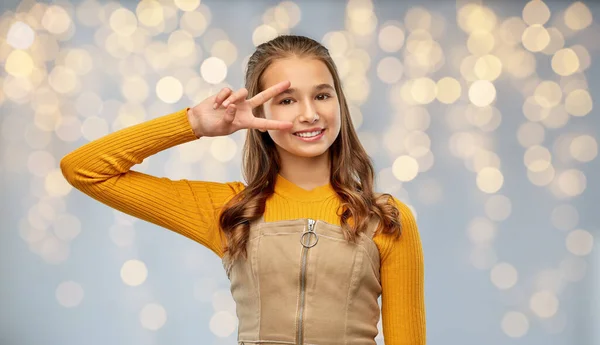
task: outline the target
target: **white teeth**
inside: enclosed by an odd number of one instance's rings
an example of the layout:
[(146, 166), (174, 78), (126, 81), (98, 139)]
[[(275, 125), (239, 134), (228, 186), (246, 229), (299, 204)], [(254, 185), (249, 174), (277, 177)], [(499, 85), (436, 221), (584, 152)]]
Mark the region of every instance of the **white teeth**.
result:
[(301, 137), (303, 137), (307, 138), (316, 136), (322, 133), (322, 131), (314, 131), (316, 132), (299, 133), (294, 134)]

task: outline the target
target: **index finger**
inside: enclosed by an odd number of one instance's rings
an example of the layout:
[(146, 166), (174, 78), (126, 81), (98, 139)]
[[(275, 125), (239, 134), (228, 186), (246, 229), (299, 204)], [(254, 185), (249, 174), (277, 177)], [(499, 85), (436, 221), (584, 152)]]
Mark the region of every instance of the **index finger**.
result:
[(259, 93), (250, 99), (248, 101), (251, 107), (254, 108), (266, 102), (270, 99), (282, 92), (290, 87), (291, 83), (287, 80), (276, 84)]

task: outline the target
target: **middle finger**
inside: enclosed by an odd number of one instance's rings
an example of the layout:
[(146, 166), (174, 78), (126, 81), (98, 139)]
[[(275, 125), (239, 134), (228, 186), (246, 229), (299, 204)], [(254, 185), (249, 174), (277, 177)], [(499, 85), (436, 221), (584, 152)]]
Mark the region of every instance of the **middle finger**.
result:
[(247, 88), (243, 88), (239, 90), (230, 95), (223, 103), (223, 105), (225, 108), (230, 104), (238, 102), (240, 100), (245, 100), (248, 94)]

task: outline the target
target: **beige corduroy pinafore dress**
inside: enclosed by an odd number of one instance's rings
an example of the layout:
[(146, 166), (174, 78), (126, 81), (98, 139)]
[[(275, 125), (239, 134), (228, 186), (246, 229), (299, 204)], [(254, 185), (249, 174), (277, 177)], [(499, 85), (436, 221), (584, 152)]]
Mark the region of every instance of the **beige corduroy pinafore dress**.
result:
[(238, 344), (266, 344), (270, 345), (309, 344), (321, 345), (336, 344), (374, 345), (380, 314), (378, 299), (381, 292), (379, 251), (372, 239), (379, 220), (377, 216), (372, 217), (367, 230), (359, 236), (356, 244), (345, 240), (340, 226), (317, 220), (307, 218), (270, 222), (265, 222), (263, 216), (251, 223), (249, 240), (247, 244), (247, 259), (241, 258), (233, 261), (224, 256), (223, 264), (231, 285), (230, 289), (235, 302), (238, 321)]

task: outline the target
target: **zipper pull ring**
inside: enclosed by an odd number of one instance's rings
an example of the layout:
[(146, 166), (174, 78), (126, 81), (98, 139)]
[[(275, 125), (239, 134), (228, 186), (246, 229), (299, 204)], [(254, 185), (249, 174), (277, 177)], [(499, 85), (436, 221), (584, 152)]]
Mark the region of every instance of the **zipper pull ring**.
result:
[[(315, 246), (318, 242), (318, 235), (314, 230), (314, 226), (316, 222), (316, 221), (312, 219), (308, 219), (308, 231), (303, 232), (300, 239), (301, 244), (306, 248), (311, 248)], [(314, 244), (311, 237), (311, 236), (314, 236)]]

